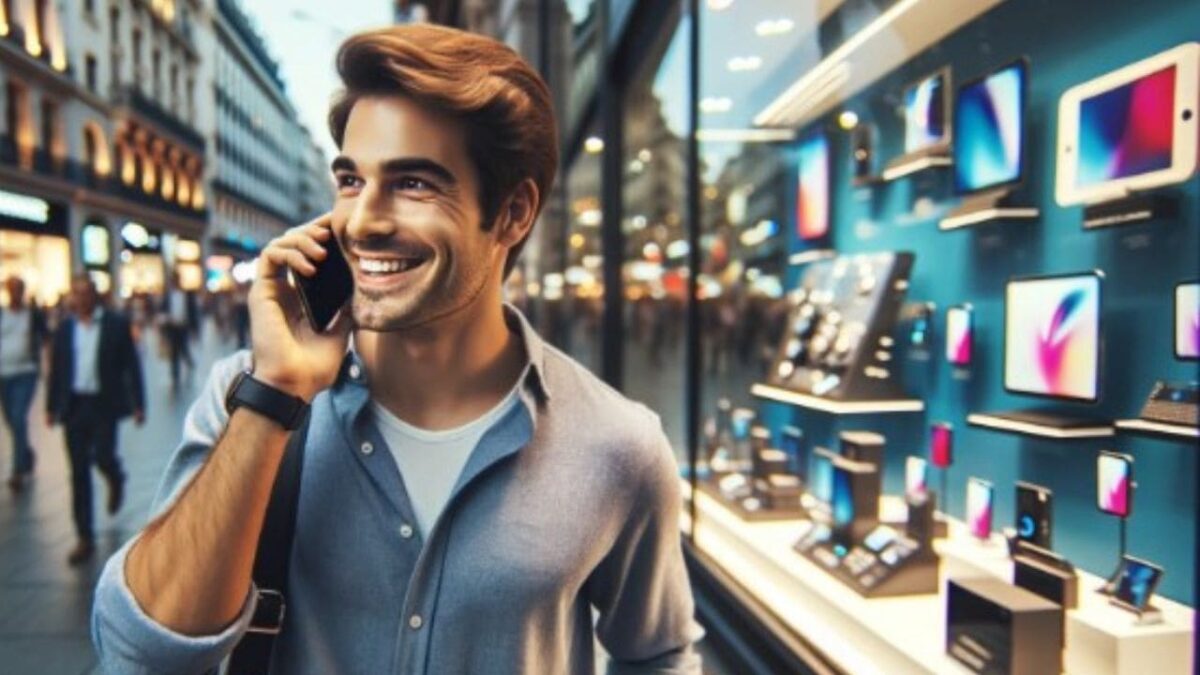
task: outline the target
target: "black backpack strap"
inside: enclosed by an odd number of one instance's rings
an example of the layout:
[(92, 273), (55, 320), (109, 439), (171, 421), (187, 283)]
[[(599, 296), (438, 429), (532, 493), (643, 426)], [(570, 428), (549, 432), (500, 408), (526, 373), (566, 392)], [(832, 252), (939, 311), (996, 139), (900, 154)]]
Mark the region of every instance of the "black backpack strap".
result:
[(248, 629), (234, 649), (229, 659), (226, 671), (226, 675), (266, 675), (269, 671), (275, 639), (282, 628), (286, 606), (285, 598), (291, 549), (294, 537), (305, 445), (311, 412), (288, 440), (272, 490), (257, 548), (252, 578), (258, 593), (255, 612)]

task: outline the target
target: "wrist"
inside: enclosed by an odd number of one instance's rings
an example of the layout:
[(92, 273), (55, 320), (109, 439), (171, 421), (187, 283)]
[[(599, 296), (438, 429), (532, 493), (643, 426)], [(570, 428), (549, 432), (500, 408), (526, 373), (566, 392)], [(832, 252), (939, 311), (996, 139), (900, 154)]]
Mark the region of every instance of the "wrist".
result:
[(311, 378), (306, 378), (294, 375), (282, 373), (270, 368), (266, 368), (255, 365), (249, 370), (255, 379), (269, 386), (282, 392), (301, 399), (307, 403), (310, 403), (320, 389), (311, 382)]

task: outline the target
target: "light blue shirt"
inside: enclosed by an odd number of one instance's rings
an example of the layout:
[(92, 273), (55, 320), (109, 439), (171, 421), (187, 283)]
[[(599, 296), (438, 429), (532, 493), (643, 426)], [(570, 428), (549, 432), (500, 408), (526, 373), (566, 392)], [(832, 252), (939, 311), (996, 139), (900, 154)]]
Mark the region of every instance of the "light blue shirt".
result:
[[(693, 601), (682, 554), (679, 521), (681, 502), (677, 467), (658, 418), (644, 406), (629, 401), (563, 354), (544, 344), (515, 309), (506, 308), (510, 328), (523, 338), (529, 362), (516, 405), (490, 427), (469, 457), (445, 507), (426, 537), (419, 531), (405, 481), (373, 420), (365, 372), (354, 354), (349, 355), (334, 386), (314, 399), (306, 448), (284, 626), (276, 646), (273, 673), (471, 673), (587, 674), (594, 671), (594, 638), (610, 654), (610, 673), (700, 674), (700, 663), (691, 646), (703, 634), (693, 619)], [(240, 617), (222, 633), (196, 637), (181, 635), (154, 621), (136, 604), (123, 574), (129, 542), (106, 563), (96, 590), (91, 632), (105, 673), (201, 673), (217, 667), (245, 631), (255, 608), (252, 588)], [(167, 470), (153, 511), (164, 512), (201, 467), (227, 422), (223, 394), (236, 373), (250, 365), (248, 352), (220, 361), (187, 417), (181, 443)], [(205, 552), (218, 559), (224, 550)]]
[(96, 394), (100, 392), (99, 371), (99, 348), (103, 310), (98, 307), (93, 312), (91, 320), (87, 323), (77, 318), (74, 322), (73, 346), (74, 350), (74, 366), (72, 392), (80, 394)]

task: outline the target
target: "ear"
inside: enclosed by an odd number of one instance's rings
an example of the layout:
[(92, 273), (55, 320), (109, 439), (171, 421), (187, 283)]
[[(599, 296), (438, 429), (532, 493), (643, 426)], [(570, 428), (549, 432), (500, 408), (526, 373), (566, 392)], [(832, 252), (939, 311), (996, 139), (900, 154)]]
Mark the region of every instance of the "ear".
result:
[(502, 209), (498, 224), (498, 242), (506, 248), (510, 249), (523, 241), (533, 226), (541, 197), (536, 183), (530, 178), (525, 178), (514, 189)]

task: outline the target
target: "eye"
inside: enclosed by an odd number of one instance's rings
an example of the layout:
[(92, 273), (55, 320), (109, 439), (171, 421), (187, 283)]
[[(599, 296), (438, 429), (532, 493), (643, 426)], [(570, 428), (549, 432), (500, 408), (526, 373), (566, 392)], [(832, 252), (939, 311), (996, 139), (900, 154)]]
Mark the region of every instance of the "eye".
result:
[(340, 174), (335, 177), (336, 185), (339, 190), (346, 189), (355, 189), (362, 186), (362, 179), (352, 174)]
[(430, 182), (418, 177), (410, 176), (405, 176), (398, 179), (395, 183), (396, 188), (400, 190), (413, 191), (428, 191), (433, 190), (433, 186)]

